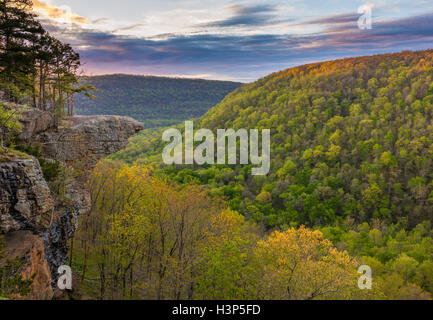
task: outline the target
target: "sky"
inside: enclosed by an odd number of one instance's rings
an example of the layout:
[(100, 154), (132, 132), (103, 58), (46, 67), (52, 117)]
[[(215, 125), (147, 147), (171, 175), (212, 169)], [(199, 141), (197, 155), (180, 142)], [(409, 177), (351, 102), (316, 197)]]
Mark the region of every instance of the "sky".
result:
[[(341, 58), (411, 50), (433, 49), (433, 0), (270, 0), (38, 0), (33, 0), (34, 8), (44, 26), (56, 37), (72, 45), (82, 56), (84, 74), (93, 75), (118, 73), (144, 75), (196, 78), (250, 82), (277, 71), (304, 64)], [(371, 29), (359, 28), (358, 21), (365, 11), (357, 12), (362, 5), (372, 12)]]

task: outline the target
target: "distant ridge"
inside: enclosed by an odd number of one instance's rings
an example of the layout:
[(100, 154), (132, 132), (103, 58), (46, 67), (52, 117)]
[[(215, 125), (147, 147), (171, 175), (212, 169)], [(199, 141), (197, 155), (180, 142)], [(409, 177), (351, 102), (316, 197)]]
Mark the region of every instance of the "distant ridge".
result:
[(77, 96), (75, 107), (79, 115), (96, 115), (101, 114), (129, 116), (144, 123), (146, 128), (173, 125), (187, 119), (201, 117), (212, 107), (220, 102), (229, 93), (239, 88), (242, 84), (237, 82), (161, 77), (118, 74), (113, 75), (91, 76), (82, 77), (80, 82), (93, 85), (98, 89), (95, 99), (91, 100), (83, 96)]

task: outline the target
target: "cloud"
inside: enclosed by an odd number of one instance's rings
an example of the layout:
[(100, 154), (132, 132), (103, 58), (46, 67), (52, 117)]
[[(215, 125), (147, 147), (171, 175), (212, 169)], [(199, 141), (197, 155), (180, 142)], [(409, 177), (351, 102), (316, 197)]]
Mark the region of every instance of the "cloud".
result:
[(417, 43), (426, 46), (433, 47), (433, 12), (400, 19), (396, 19), (377, 21), (373, 21), (373, 28), (370, 30), (360, 30), (355, 25), (334, 25), (325, 30), (327, 37), (325, 43), (343, 46), (351, 46), (359, 44), (377, 47), (391, 46), (406, 43)]
[(100, 19), (92, 20), (91, 23), (94, 24), (98, 24), (105, 23), (111, 21), (107, 18), (98, 18)]
[(267, 12), (271, 12), (275, 11), (275, 7), (270, 5), (258, 5), (246, 7), (246, 6), (237, 5), (233, 5), (228, 7), (231, 11), (233, 11), (238, 14), (255, 14)]
[(135, 24), (130, 26), (119, 28), (113, 31), (113, 33), (115, 33), (123, 31), (129, 31), (133, 30), (146, 26), (145, 24)]
[(88, 19), (73, 13), (69, 7), (65, 6), (58, 7), (50, 5), (42, 1), (38, 0), (32, 0), (34, 10), (42, 13), (48, 17), (54, 19), (62, 19), (73, 22), (84, 24), (88, 24)]
[(310, 24), (315, 25), (313, 24), (324, 25), (334, 25), (341, 24), (356, 23), (359, 18), (360, 15), (349, 13), (351, 14), (342, 14), (329, 16), (322, 18), (311, 20), (304, 23), (305, 24)]
[(356, 23), (357, 15), (352, 24), (349, 15), (331, 16), (315, 22), (329, 24), (322, 32), (302, 35), (276, 34), (249, 35), (209, 34), (168, 34), (150, 38), (129, 37), (95, 30), (83, 29), (77, 25), (75, 31), (66, 33), (53, 23), (48, 28), (64, 41), (72, 44), (81, 54), (88, 72), (98, 72), (103, 69), (107, 72), (119, 72), (139, 74), (218, 74), (244, 81), (250, 81), (266, 74), (300, 64), (347, 57), (399, 51), (408, 49), (417, 50), (433, 48), (433, 25), (432, 12), (401, 19), (376, 21), (371, 30), (359, 30)]
[(235, 14), (232, 17), (222, 20), (207, 23), (200, 26), (205, 27), (217, 27), (221, 28), (228, 27), (263, 26), (276, 24), (282, 22), (281, 20), (277, 19), (277, 11), (275, 6), (269, 5), (243, 6), (238, 5), (234, 5), (227, 8)]

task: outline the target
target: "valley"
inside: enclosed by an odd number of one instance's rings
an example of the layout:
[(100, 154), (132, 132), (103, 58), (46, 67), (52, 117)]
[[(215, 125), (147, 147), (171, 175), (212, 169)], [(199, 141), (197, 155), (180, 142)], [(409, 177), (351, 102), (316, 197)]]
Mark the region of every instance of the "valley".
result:
[[(404, 37), (394, 36), (396, 23), (408, 20), (384, 19), (368, 28), (357, 28), (354, 14), (329, 16), (319, 20), (301, 21), (290, 30), (316, 30), (315, 34), (265, 34), (270, 28), (254, 33), (259, 25), (275, 26), (295, 20), (276, 16), (281, 7), (232, 5), (215, 12), (217, 16), (230, 12), (229, 19), (191, 26), (182, 33), (160, 33), (152, 35), (154, 24), (173, 19), (160, 13), (144, 24), (102, 28), (107, 19), (88, 19), (42, 1), (20, 0), (0, 0), (0, 305), (5, 300), (169, 300), (174, 308), (164, 309), (173, 316), (256, 315), (267, 313), (260, 303), (242, 305), (230, 301), (389, 300), (433, 300), (433, 50), (424, 50), (430, 40), (429, 29), (404, 33)], [(103, 71), (145, 70), (153, 74), (178, 74), (182, 69), (185, 79), (115, 73), (101, 76), (86, 76), (84, 70)], [(383, 40), (380, 50), (360, 51), (350, 45), (369, 38)], [(204, 74), (213, 79), (256, 79), (249, 83), (187, 79), (192, 74)], [(184, 10), (185, 17), (176, 27), (211, 10)], [(428, 28), (426, 16), (413, 16), (402, 30), (409, 30), (409, 23)], [(201, 302), (209, 300), (228, 301), (212, 309)], [(413, 34), (412, 42), (392, 44)], [(200, 301), (196, 307), (185, 301)]]

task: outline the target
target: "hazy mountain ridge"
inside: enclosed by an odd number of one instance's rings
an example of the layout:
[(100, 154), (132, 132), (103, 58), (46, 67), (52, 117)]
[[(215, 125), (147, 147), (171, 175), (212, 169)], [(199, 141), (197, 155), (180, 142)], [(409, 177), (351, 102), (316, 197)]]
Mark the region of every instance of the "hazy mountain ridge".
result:
[(83, 95), (78, 96), (75, 103), (78, 114), (85, 115), (104, 114), (128, 116), (144, 122), (147, 128), (175, 124), (187, 119), (200, 117), (204, 114), (213, 106), (221, 101), (227, 94), (240, 87), (243, 84), (234, 82), (158, 77), (138, 76), (117, 74), (110, 75), (81, 78), (81, 83), (94, 85), (98, 90), (94, 99), (90, 100)]

